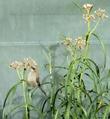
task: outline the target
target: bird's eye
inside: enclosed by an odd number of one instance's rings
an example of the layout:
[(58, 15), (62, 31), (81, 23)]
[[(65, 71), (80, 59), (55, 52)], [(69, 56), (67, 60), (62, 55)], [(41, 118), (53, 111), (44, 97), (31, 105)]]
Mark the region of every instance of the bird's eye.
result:
[(32, 66), (31, 67), (34, 71), (36, 68)]

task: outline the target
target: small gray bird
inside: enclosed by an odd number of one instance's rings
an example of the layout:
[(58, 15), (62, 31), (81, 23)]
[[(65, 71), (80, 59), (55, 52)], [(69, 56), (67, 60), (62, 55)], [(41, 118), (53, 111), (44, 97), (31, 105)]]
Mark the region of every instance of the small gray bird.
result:
[(27, 82), (29, 86), (34, 87), (38, 86), (41, 91), (46, 95), (46, 93), (41, 87), (39, 79), (39, 72), (38, 67), (35, 67), (35, 68), (31, 66), (31, 67), (28, 74), (27, 78)]
[(28, 84), (33, 87), (39, 86), (40, 85), (39, 78), (39, 71), (35, 68), (31, 68), (29, 71), (27, 79)]

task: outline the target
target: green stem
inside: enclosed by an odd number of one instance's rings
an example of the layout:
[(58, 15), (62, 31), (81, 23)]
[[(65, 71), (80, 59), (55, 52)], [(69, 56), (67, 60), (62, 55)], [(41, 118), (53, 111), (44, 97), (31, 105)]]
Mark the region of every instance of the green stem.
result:
[[(87, 30), (86, 41), (87, 43), (86, 48), (84, 53), (84, 57), (81, 57), (85, 59), (88, 57), (88, 52), (90, 40), (91, 35), (96, 29), (99, 23), (100, 19), (98, 21), (92, 30), (91, 31), (90, 25), (90, 21), (88, 21), (87, 26)], [(82, 84), (81, 83), (83, 82), (81, 82), (83, 75), (83, 73), (85, 69), (85, 66), (84, 68), (83, 66), (82, 71), (79, 81), (80, 86), (82, 86)], [(78, 92), (78, 101), (81, 102), (80, 98), (81, 94), (80, 89)], [(82, 88), (84, 87), (80, 87)]]
[[(27, 119), (31, 118), (29, 116), (29, 109), (28, 105), (27, 96), (28, 95), (27, 92), (28, 94), (27, 89), (27, 85), (25, 81), (23, 81), (22, 85), (23, 87), (23, 94), (25, 106), (25, 115), (26, 119)], [(25, 80), (25, 69), (22, 76), (22, 78)]]
[(70, 102), (68, 102), (65, 115), (65, 119), (70, 119)]
[[(89, 45), (90, 33), (90, 21), (88, 21), (87, 24), (87, 28), (86, 41), (86, 47), (83, 55), (85, 56), (82, 56), (81, 60), (82, 60), (88, 57), (88, 49)], [(79, 83), (79, 87), (82, 86), (82, 79), (84, 70), (85, 70), (85, 66), (83, 66), (80, 74), (79, 82), (77, 83)], [(81, 92), (82, 91), (78, 90), (78, 102), (81, 103)], [(80, 87), (82, 88), (84, 87)]]
[(91, 29), (90, 35), (94, 32), (99, 24), (100, 20), (99, 18), (98, 21), (92, 30)]
[(19, 80), (22, 80), (22, 77), (19, 70), (17, 68), (16, 70)]
[[(72, 85), (73, 87), (75, 72), (74, 74), (76, 61), (74, 58), (70, 64), (69, 68), (67, 69), (69, 69), (68, 72), (67, 76), (65, 80), (65, 97), (66, 95), (67, 104), (65, 112), (64, 116), (65, 114), (65, 119), (69, 119), (70, 117), (70, 112), (72, 97), (73, 93), (73, 89)], [(71, 81), (72, 78), (72, 83)]]
[(50, 57), (49, 63), (49, 67), (50, 81), (52, 82), (51, 85), (51, 93), (50, 104), (52, 112), (52, 119), (54, 117), (55, 107), (53, 106), (54, 92), (54, 82), (52, 74), (52, 68), (53, 68), (52, 64), (52, 60), (51, 51), (49, 53), (49, 59)]
[[(29, 119), (29, 109), (27, 99), (27, 95), (26, 86), (26, 82), (24, 81), (22, 81), (23, 92), (23, 96), (25, 105), (25, 115), (26, 119)], [(25, 80), (25, 70), (21, 73), (17, 68), (17, 74), (20, 80)]]
[(26, 95), (26, 85), (24, 81), (23, 82), (23, 94), (25, 106), (25, 115), (26, 119), (30, 119), (28, 117), (28, 107)]
[(90, 30), (90, 22), (88, 22), (88, 29), (86, 37), (87, 37), (86, 42), (87, 44), (86, 45), (85, 58), (87, 58), (88, 54), (89, 45), (90, 41), (91, 34), (95, 31), (100, 21), (100, 19), (99, 19), (95, 26), (94, 26), (92, 30)]
[[(84, 56), (85, 60), (88, 56), (88, 53), (90, 41), (91, 34), (95, 31), (98, 25), (99, 25), (100, 20), (99, 18), (96, 24), (93, 28), (93, 29), (90, 30), (90, 22), (88, 22), (88, 27), (87, 36), (87, 40), (86, 38), (87, 42), (85, 54), (85, 58)], [(100, 90), (101, 88), (100, 82), (99, 81)]]

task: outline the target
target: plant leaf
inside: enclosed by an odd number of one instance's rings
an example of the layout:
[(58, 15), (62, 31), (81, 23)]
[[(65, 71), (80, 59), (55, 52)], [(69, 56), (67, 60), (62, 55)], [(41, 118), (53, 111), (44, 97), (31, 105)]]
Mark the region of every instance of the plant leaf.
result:
[(104, 62), (103, 71), (105, 69), (106, 65), (106, 52), (104, 44), (97, 34), (93, 33), (92, 34), (100, 43), (101, 44), (104, 55)]

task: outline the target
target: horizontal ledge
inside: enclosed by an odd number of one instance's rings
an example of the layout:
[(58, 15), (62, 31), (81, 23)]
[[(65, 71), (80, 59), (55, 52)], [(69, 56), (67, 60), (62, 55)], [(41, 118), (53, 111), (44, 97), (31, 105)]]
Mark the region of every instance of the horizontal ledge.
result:
[[(55, 45), (61, 42), (57, 41), (44, 41), (46, 42), (42, 41), (37, 41), (39, 42), (0, 42), (0, 46), (34, 46), (47, 45)], [(100, 43), (93, 41), (92, 40), (91, 45), (97, 45)], [(103, 41), (103, 42), (105, 45), (110, 44), (110, 42), (108, 41)]]
[(73, 13), (11, 13), (7, 15), (14, 16), (66, 16), (64, 15), (68, 16), (72, 16), (75, 15), (76, 16), (80, 16), (80, 13), (78, 14), (71, 12)]
[(45, 42), (44, 41), (40, 42), (0, 42), (0, 46), (34, 46), (47, 45), (53, 45), (57, 43), (55, 42), (49, 41)]

